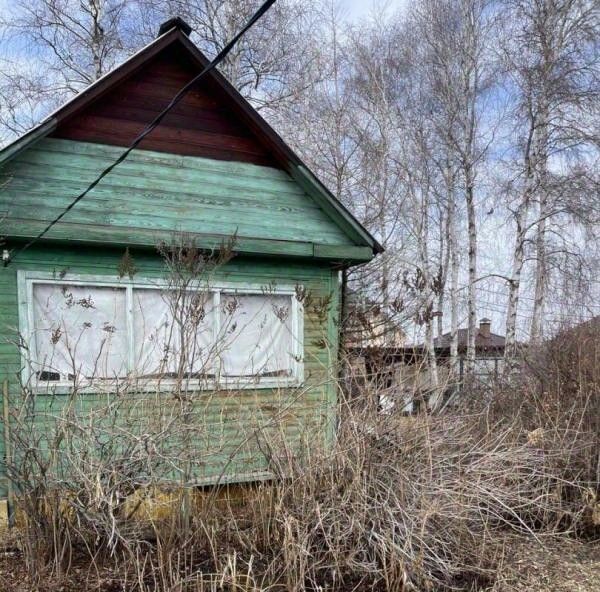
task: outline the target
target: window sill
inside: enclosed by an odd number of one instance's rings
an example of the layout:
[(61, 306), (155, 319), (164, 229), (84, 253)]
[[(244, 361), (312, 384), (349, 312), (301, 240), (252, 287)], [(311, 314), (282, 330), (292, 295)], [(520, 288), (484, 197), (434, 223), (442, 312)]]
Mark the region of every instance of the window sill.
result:
[[(300, 388), (304, 383), (296, 378), (284, 378), (266, 377), (261, 379), (237, 379), (229, 381), (225, 380), (218, 382), (209, 380), (201, 381), (197, 379), (186, 379), (179, 381), (171, 379), (159, 380), (141, 380), (137, 382), (124, 380), (118, 383), (112, 381), (108, 382), (97, 381), (92, 383), (78, 386), (76, 390), (80, 394), (101, 394), (160, 393), (187, 392), (191, 393), (208, 391), (206, 392), (250, 390), (285, 389)], [(74, 389), (73, 382), (54, 382), (52, 383), (37, 383), (30, 388), (31, 392), (37, 395), (68, 395), (73, 393)]]

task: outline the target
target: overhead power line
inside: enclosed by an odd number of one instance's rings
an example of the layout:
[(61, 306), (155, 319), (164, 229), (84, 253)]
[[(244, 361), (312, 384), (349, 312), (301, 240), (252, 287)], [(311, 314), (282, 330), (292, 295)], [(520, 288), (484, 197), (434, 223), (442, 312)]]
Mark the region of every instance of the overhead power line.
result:
[(243, 35), (266, 13), (277, 0), (266, 0), (240, 31), (228, 42), (214, 59), (198, 74), (184, 86), (178, 92), (169, 103), (133, 141), (117, 159), (103, 170), (81, 193), (75, 197), (63, 211), (57, 216), (36, 236), (19, 249), (4, 262), (5, 267), (20, 254), (29, 248), (45, 236), (51, 228), (59, 222), (67, 213), (91, 191), (97, 186), (102, 179), (127, 158), (132, 151), (158, 126), (171, 109), (175, 107), (190, 89), (206, 75), (220, 64)]

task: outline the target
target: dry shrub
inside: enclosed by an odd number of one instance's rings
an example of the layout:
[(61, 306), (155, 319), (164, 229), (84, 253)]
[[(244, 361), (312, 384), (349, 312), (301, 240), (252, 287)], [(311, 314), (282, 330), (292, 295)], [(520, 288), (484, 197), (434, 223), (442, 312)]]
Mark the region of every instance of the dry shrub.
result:
[[(291, 590), (316, 589), (326, 583), (327, 589), (350, 589), (357, 584), (389, 590), (469, 588), (493, 579), (499, 556), (500, 545), (494, 543), (507, 531), (517, 531), (536, 537), (551, 533), (566, 533), (578, 524), (585, 510), (581, 494), (577, 500), (563, 497), (566, 484), (560, 472), (564, 461), (560, 450), (544, 449), (528, 443), (526, 435), (511, 425), (494, 424), (482, 432), (482, 416), (457, 416), (404, 418), (380, 417), (365, 421), (365, 417), (350, 415), (343, 424), (337, 453), (325, 461), (320, 469), (302, 472), (283, 490), (277, 518), (279, 524), (283, 558), (280, 572), (294, 579), (286, 587)], [(584, 493), (583, 485), (572, 482), (567, 487)]]
[(544, 449), (558, 451), (562, 466), (556, 468), (567, 482), (574, 482), (587, 488), (589, 496), (599, 499), (600, 467), (600, 319), (596, 318), (577, 327), (561, 331), (558, 335), (538, 348), (526, 352), (523, 371), (517, 383), (510, 384), (494, 395), (487, 414), (497, 419), (513, 418), (519, 428), (528, 432), (530, 441)]
[(533, 538), (574, 533), (585, 519), (585, 494), (593, 484), (582, 479), (582, 471), (572, 471), (573, 456), (589, 454), (582, 444), (566, 446), (564, 440), (571, 431), (554, 430), (555, 438), (536, 440), (521, 424), (521, 418), (507, 416), (491, 424), (491, 409), (469, 414), (405, 417), (379, 413), (369, 405), (344, 405), (337, 440), (330, 451), (313, 455), (305, 464), (272, 465), (280, 479), (248, 490), (244, 503), (209, 494), (201, 508), (185, 513), (185, 494), (174, 506), (181, 511), (136, 529), (126, 519), (113, 521), (113, 539), (120, 541), (111, 554), (101, 552), (91, 544), (108, 526), (103, 513), (78, 503), (49, 505), (51, 519), (41, 525), (28, 520), (25, 540), (38, 542), (23, 546), (34, 576), (40, 576), (40, 557), (33, 558), (45, 544), (54, 550), (54, 556), (45, 555), (46, 564), (51, 566), (68, 556), (70, 563), (82, 551), (95, 566), (88, 574), (100, 573), (99, 565), (111, 564), (112, 574), (126, 590), (351, 590), (355, 589), (414, 590), (472, 589), (492, 583), (502, 555), (502, 539), (507, 532), (521, 532)]
[[(72, 564), (87, 565), (89, 585), (97, 586), (109, 568), (111, 589), (152, 591), (283, 590), (474, 590), (491, 586), (505, 557), (504, 543), (516, 532), (536, 542), (547, 536), (597, 535), (593, 518), (598, 497), (598, 389), (597, 350), (580, 337), (552, 343), (529, 362), (530, 371), (510, 386), (462, 409), (448, 408), (444, 414), (407, 417), (377, 410), (377, 394), (363, 384), (364, 393), (340, 405), (336, 438), (329, 450), (315, 450), (301, 463), (265, 443), (264, 452), (273, 451), (271, 467), (278, 479), (248, 488), (244, 500), (220, 496), (216, 490), (205, 494), (202, 506), (193, 505), (191, 488), (171, 498), (172, 512), (158, 520), (133, 523), (125, 504), (93, 505), (98, 496), (94, 479), (87, 479), (86, 466), (74, 466), (91, 458), (80, 448), (95, 441), (77, 437), (77, 453), (66, 456), (61, 462), (74, 463), (69, 472), (78, 475), (76, 497), (58, 496), (48, 474), (34, 476), (36, 443), (23, 438), (21, 456), (32, 464), (10, 474), (30, 483), (14, 483), (28, 494), (21, 499), (30, 516), (25, 523), (22, 546), (33, 586), (48, 588), (47, 573), (68, 575)], [(95, 460), (96, 473), (108, 472), (115, 489), (144, 482), (147, 487), (157, 486), (149, 477), (160, 474), (155, 459), (138, 447), (127, 452), (138, 464), (116, 463), (111, 455)]]

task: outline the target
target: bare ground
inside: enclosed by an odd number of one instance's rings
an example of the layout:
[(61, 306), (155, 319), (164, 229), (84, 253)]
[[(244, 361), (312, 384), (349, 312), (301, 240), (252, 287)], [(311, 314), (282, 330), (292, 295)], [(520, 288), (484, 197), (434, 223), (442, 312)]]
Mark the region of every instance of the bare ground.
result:
[(505, 546), (504, 558), (495, 583), (491, 591), (500, 592), (600, 592), (600, 541), (581, 541), (565, 539), (553, 539), (545, 538), (538, 542), (533, 537), (509, 540)]
[[(506, 537), (501, 546), (500, 566), (494, 584), (483, 592), (600, 592), (600, 541), (581, 541), (569, 539), (544, 538), (538, 541), (531, 537)], [(28, 579), (26, 569), (18, 550), (10, 545), (2, 545), (5, 550), (0, 552), (0, 592), (29, 592), (33, 591), (64, 592), (78, 592), (86, 590), (100, 592), (122, 592), (135, 589), (134, 582), (124, 583), (107, 569), (95, 570), (83, 565), (76, 565), (72, 567), (68, 577), (57, 578), (49, 576), (36, 585)]]

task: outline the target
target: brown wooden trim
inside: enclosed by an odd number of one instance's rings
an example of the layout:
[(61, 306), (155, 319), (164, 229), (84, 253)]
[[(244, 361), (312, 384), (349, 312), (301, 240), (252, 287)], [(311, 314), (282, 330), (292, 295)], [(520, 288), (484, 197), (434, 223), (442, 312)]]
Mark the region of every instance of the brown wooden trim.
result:
[[(101, 97), (59, 123), (52, 136), (58, 138), (128, 147), (167, 105), (175, 94), (197, 74), (200, 67), (183, 45), (176, 42), (160, 54), (149, 60), (129, 78), (120, 82)], [(250, 130), (231, 107), (231, 102), (214, 83), (204, 80), (186, 94), (179, 103), (177, 111), (166, 116), (159, 126), (146, 137), (139, 148), (167, 153), (249, 163), (277, 168), (281, 167), (261, 138)]]

